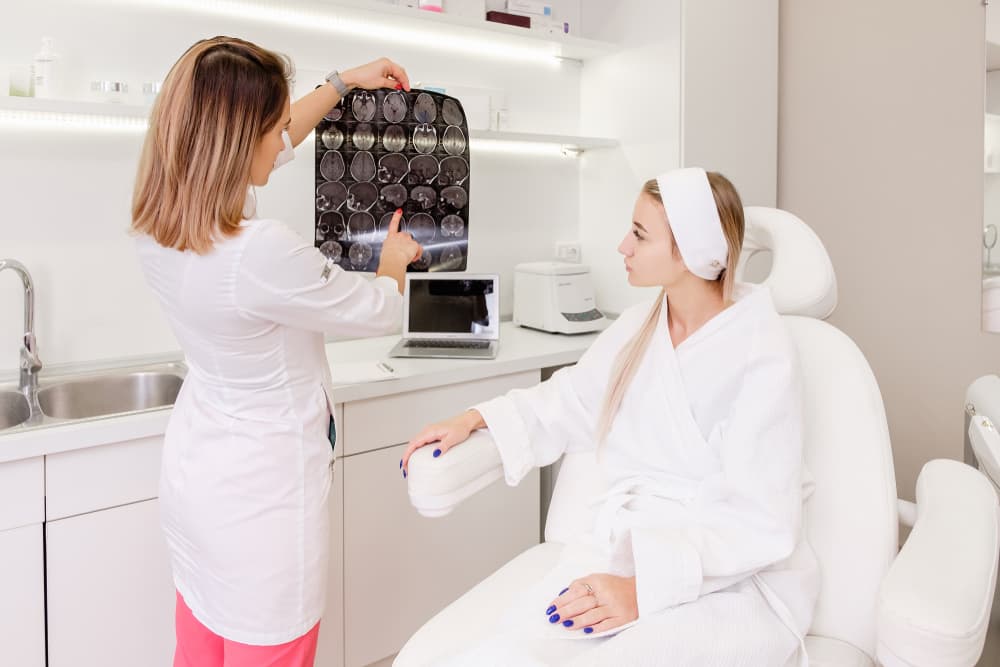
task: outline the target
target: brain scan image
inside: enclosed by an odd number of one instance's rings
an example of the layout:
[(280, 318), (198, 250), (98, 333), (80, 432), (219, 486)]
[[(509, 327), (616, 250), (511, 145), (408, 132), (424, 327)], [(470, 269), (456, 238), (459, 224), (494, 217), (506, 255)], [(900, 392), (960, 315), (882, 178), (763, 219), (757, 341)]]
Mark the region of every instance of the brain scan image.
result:
[(400, 227), (423, 246), (423, 255), (406, 269), (411, 272), (464, 271), (468, 264), (471, 167), (469, 123), (459, 99), (432, 90), (354, 89), (326, 113), (315, 129), (314, 246), (345, 271), (373, 272), (378, 268), (383, 245), (395, 210), (402, 209)]
[(383, 115), (386, 121), (390, 123), (399, 123), (406, 117), (407, 107), (405, 95), (400, 92), (394, 92), (386, 95), (383, 101)]

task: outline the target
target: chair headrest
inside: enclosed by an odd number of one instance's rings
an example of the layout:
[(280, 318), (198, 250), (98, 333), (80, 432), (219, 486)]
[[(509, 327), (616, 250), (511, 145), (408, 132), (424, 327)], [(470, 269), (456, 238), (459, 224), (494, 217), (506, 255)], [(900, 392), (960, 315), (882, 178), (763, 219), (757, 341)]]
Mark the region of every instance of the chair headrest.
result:
[(825, 320), (837, 306), (837, 285), (832, 263), (822, 242), (812, 229), (794, 214), (775, 208), (751, 206), (744, 209), (746, 224), (743, 251), (737, 269), (737, 279), (742, 281), (748, 259), (760, 251), (770, 251), (772, 255), (771, 271), (761, 283), (769, 288), (774, 303), (779, 313), (787, 315), (802, 315)]

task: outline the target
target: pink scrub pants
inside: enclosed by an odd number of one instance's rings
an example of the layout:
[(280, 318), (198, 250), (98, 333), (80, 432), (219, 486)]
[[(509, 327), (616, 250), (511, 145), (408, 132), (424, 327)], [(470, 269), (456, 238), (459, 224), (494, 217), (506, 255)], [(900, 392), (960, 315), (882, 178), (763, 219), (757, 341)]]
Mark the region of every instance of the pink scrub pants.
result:
[(271, 646), (253, 646), (227, 640), (213, 633), (195, 618), (179, 593), (177, 593), (175, 619), (177, 644), (174, 658), (173, 667), (313, 667), (317, 644), (319, 622), (304, 636), (283, 644)]

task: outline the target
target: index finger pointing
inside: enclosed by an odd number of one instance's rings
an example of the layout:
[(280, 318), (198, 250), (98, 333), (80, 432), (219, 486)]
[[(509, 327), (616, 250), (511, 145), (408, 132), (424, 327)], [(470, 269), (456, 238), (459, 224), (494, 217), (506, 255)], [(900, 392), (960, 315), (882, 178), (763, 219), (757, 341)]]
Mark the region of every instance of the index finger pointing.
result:
[(399, 229), (400, 222), (403, 212), (402, 208), (397, 208), (391, 219), (388, 229), (388, 234), (391, 235), (398, 233)]

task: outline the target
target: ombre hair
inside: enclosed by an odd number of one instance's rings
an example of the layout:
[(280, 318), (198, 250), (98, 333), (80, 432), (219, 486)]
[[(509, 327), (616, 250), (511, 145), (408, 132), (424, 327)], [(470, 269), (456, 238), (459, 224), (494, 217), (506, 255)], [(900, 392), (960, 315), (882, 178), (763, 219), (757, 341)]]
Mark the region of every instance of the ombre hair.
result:
[[(664, 289), (659, 296), (640, 329), (619, 353), (611, 373), (597, 428), (597, 443), (602, 443), (606, 438), (626, 392), (634, 376), (657, 327), (666, 295)], [(708, 172), (708, 178), (721, 222), (722, 230), (728, 246), (727, 264), (715, 281), (725, 301), (730, 301), (734, 288), (737, 263), (742, 250), (745, 227), (743, 207), (739, 194), (727, 178), (716, 172)], [(660, 204), (664, 203), (656, 179), (645, 182), (641, 193), (651, 197)]]
[(189, 48), (171, 68), (153, 107), (134, 185), (132, 208), (132, 231), (151, 235), (161, 246), (203, 254), (209, 252), (216, 241), (237, 235), (243, 218), (253, 156), (261, 138), (279, 122), (289, 95), (293, 69), (288, 58), (237, 38), (216, 37), (199, 41)]

